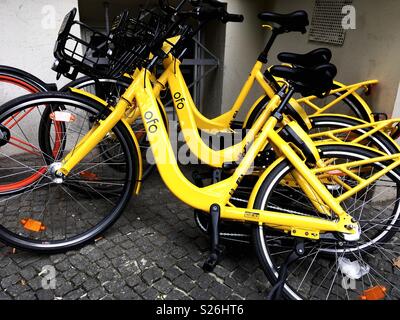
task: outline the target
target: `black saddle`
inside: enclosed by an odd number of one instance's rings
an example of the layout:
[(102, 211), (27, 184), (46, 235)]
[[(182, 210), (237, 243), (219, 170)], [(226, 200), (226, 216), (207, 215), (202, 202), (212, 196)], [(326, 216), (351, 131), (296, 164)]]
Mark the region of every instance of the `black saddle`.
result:
[(308, 15), (306, 12), (301, 10), (302, 11), (296, 11), (292, 13), (288, 14), (281, 14), (270, 12), (265, 12), (258, 14), (258, 18), (266, 22), (270, 22), (275, 23), (280, 26), (283, 32), (298, 32), (305, 33), (307, 32), (306, 28), (309, 24)]
[(314, 95), (318, 97), (323, 97), (330, 92), (333, 86), (333, 80), (337, 73), (336, 67), (332, 64), (325, 64), (309, 69), (301, 68), (294, 68), (283, 66), (275, 66), (270, 69), (272, 75), (285, 79), (292, 85), (295, 91), (305, 96)]
[(307, 68), (313, 68), (323, 64), (329, 64), (332, 58), (332, 53), (329, 49), (325, 48), (319, 48), (305, 54), (298, 54), (285, 52), (278, 55), (278, 58), (281, 62), (286, 63)]

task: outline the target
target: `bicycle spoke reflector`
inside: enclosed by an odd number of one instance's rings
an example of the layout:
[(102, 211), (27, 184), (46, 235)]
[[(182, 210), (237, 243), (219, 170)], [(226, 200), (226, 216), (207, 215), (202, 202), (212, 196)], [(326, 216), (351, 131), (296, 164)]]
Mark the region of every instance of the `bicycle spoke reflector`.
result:
[(382, 300), (385, 298), (387, 289), (383, 286), (377, 285), (379, 286), (375, 286), (364, 291), (361, 297), (360, 296), (361, 300)]
[(81, 177), (86, 179), (90, 181), (94, 181), (99, 179), (98, 178), (97, 174), (94, 173), (89, 171), (84, 171), (80, 173), (80, 175)]
[(393, 266), (398, 268), (399, 270), (400, 268), (400, 256), (394, 259), (393, 260)]
[(28, 231), (39, 232), (43, 231), (47, 228), (42, 224), (42, 222), (32, 219), (23, 219), (22, 218), (21, 223), (25, 229), (30, 230)]
[(53, 121), (68, 122), (73, 122), (76, 120), (76, 116), (69, 112), (61, 111), (56, 111), (50, 114), (50, 119), (55, 120)]

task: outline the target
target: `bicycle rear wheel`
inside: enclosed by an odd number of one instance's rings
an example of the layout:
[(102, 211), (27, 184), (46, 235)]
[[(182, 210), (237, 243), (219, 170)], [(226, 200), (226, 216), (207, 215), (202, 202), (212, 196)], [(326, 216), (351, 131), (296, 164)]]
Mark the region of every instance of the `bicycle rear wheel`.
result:
[[(374, 298), (396, 300), (400, 299), (400, 270), (399, 265), (400, 249), (399, 245), (400, 185), (400, 170), (394, 169), (342, 203), (343, 208), (359, 222), (361, 230), (360, 239), (354, 242), (334, 233), (322, 235), (319, 240), (304, 239), (305, 252), (298, 262), (290, 266), (287, 280), (283, 292), (286, 298), (299, 300), (304, 299), (349, 300), (370, 299)], [(292, 166), (286, 161), (281, 161), (271, 172), (264, 182), (256, 199), (254, 207), (259, 209), (276, 211), (289, 214), (323, 217), (316, 213), (307, 197), (300, 189), (283, 183), (291, 177)], [(273, 228), (260, 226), (254, 228), (253, 236), (259, 261), (272, 284), (276, 284), (279, 272), (298, 239), (289, 233), (285, 233)], [(320, 146), (322, 159), (335, 159), (332, 164), (373, 158), (378, 155), (366, 148), (334, 145)], [(340, 179), (341, 183), (325, 182), (328, 188), (336, 197), (344, 192), (344, 185), (350, 186), (358, 184), (353, 178), (337, 171), (331, 173), (327, 179)], [(365, 179), (374, 173), (387, 167), (390, 163), (376, 163), (352, 168), (353, 172)]]
[[(5, 103), (17, 97), (31, 93), (44, 92), (48, 92), (48, 85), (36, 77), (29, 73), (19, 69), (7, 66), (0, 66), (0, 105)], [(16, 114), (14, 119), (10, 119), (2, 124), (0, 127), (0, 146), (6, 143), (14, 144), (20, 148), (25, 149), (30, 147), (25, 143), (21, 143), (20, 139), (14, 137), (10, 138), (9, 136), (10, 130), (18, 126), (18, 122), (23, 115), (18, 115)], [(20, 181), (13, 181), (13, 183), (0, 183), (0, 194), (14, 191), (16, 189), (20, 189), (34, 181), (40, 176), (36, 173), (34, 173), (30, 176), (26, 176)]]
[[(41, 252), (58, 252), (77, 248), (95, 239), (112, 225), (120, 215), (129, 200), (138, 177), (138, 163), (136, 150), (128, 130), (121, 122), (102, 141), (109, 139), (112, 134), (113, 143), (109, 146), (118, 159), (103, 159), (101, 149), (97, 147), (90, 152), (65, 179), (58, 179), (53, 173), (60, 165), (60, 154), (46, 154), (40, 146), (38, 130), (43, 129), (43, 116), (46, 109), (50, 108), (53, 112), (46, 115), (50, 118), (50, 127), (59, 122), (63, 124), (61, 136), (51, 135), (52, 151), (55, 145), (64, 145), (58, 150), (66, 153), (72, 150), (82, 138), (87, 133), (96, 125), (99, 114), (104, 112), (104, 106), (82, 96), (60, 93), (40, 93), (15, 99), (0, 108), (0, 125), (17, 116), (22, 119), (10, 131), (10, 137), (17, 139), (25, 148), (19, 148), (8, 142), (0, 148), (0, 185), (10, 185), (16, 182), (26, 181), (26, 185), (21, 185), (11, 192), (0, 193), (0, 239), (11, 246)], [(25, 179), (33, 175), (37, 176), (35, 180), (28, 183)]]
[(5, 103), (15, 98), (26, 94), (40, 92), (44, 92), (48, 91), (48, 87), (46, 83), (29, 73), (19, 69), (7, 66), (0, 65), (0, 105)]

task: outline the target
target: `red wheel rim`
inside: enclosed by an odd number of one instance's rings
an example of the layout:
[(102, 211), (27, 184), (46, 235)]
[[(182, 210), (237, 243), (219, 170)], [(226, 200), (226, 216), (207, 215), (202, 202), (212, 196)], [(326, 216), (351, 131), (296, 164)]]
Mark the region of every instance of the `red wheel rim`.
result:
[[(43, 166), (30, 176), (20, 181), (6, 184), (0, 185), (0, 192), (10, 192), (25, 188), (35, 182), (39, 179), (45, 174), (47, 170), (47, 166)], [(41, 92), (37, 88), (19, 79), (13, 78), (8, 76), (0, 75), (0, 82), (9, 83), (24, 89), (30, 93), (34, 93)], [(12, 137), (9, 143), (18, 148), (29, 153), (34, 154), (38, 154), (33, 150), (41, 151), (28, 142), (18, 138)], [(54, 158), (58, 153), (62, 144), (61, 142), (62, 130), (61, 124), (57, 121), (53, 121), (54, 125), (55, 133), (55, 139), (54, 146), (52, 152)], [(17, 119), (14, 118), (19, 116), (19, 112), (12, 116), (14, 117), (9, 119), (3, 124), (9, 129), (11, 129), (27, 116), (35, 107), (32, 107), (29, 111), (25, 113)], [(13, 124), (10, 122), (14, 120)]]

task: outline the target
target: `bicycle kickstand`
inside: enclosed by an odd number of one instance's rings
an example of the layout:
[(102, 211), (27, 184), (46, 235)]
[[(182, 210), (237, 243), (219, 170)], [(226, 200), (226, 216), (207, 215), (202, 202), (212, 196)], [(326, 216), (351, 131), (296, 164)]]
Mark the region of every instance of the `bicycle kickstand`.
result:
[(220, 210), (220, 206), (216, 204), (212, 204), (210, 210), (210, 225), (209, 229), (211, 240), (211, 252), (209, 256), (205, 262), (204, 261), (203, 270), (207, 272), (212, 272), (218, 263), (223, 252), (223, 247), (219, 243), (219, 232)]
[(282, 300), (282, 295), (284, 286), (286, 282), (288, 275), (288, 269), (293, 263), (297, 261), (303, 256), (305, 251), (304, 244), (304, 239), (297, 239), (293, 250), (287, 258), (283, 264), (280, 269), (278, 278), (277, 283), (273, 286), (271, 290), (267, 296), (267, 300)]

